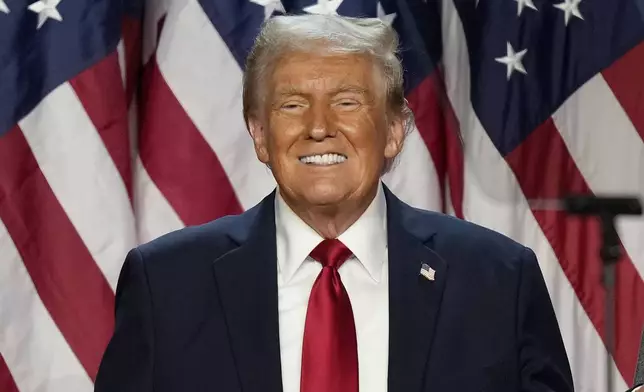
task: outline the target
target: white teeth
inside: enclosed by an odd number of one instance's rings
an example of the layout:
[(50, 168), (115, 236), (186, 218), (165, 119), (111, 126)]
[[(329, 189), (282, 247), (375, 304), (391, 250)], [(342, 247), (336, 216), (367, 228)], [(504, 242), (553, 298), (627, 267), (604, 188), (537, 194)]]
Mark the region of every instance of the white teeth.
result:
[(300, 161), (307, 164), (318, 165), (329, 165), (338, 164), (343, 162), (347, 159), (345, 156), (338, 154), (332, 153), (330, 154), (316, 155), (301, 157)]

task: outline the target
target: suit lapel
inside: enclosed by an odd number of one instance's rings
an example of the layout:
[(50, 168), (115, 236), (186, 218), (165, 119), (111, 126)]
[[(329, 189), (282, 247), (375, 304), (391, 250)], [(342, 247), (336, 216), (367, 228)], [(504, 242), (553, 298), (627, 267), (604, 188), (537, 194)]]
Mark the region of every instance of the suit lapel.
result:
[(254, 222), (249, 230), (247, 238), (241, 246), (217, 259), (214, 264), (216, 282), (224, 313), (243, 392), (280, 392), (282, 388), (279, 340), (277, 271), (274, 216), (274, 192), (260, 203)]
[[(276, 251), (274, 217), (274, 192), (260, 203), (252, 225), (242, 245), (217, 259), (213, 265), (217, 287), (225, 315), (234, 356), (244, 392), (282, 392), (279, 335)], [(431, 238), (433, 232), (427, 228), (412, 228), (407, 219), (417, 213), (399, 200), (386, 188), (388, 224), (390, 326), (389, 349), (388, 391), (420, 391), (423, 382), (447, 274), (447, 266), (444, 260), (425, 245)], [(435, 277), (432, 282), (419, 274), (423, 263), (435, 270)]]
[[(424, 244), (434, 235), (431, 228), (413, 228), (407, 219), (418, 213), (404, 204), (387, 190), (389, 265), (389, 301), (390, 317), (388, 391), (420, 391), (424, 383), (424, 379), (447, 274), (447, 266), (444, 260)], [(422, 264), (426, 264), (435, 271), (434, 280), (426, 278), (420, 274)]]

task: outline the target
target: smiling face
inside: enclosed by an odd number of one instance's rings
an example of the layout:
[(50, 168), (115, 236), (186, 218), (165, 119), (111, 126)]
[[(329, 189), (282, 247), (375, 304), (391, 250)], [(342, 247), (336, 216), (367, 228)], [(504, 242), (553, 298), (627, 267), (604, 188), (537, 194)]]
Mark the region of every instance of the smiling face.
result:
[(272, 75), (268, 76), (266, 94), (260, 116), (250, 118), (249, 125), (258, 158), (271, 168), (285, 200), (304, 208), (319, 206), (336, 206), (369, 203), (375, 194), (386, 158), (393, 159), (400, 151), (404, 135), (402, 120), (396, 116), (388, 116), (384, 85), (376, 67), (369, 57), (356, 54), (326, 55), (303, 53), (287, 53), (275, 66)]

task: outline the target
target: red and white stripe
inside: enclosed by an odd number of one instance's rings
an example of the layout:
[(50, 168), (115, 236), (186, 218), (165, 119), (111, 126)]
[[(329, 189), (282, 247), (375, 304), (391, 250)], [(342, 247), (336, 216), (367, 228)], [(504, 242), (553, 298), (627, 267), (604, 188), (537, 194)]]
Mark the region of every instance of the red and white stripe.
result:
[(51, 92), (11, 130), (0, 139), (0, 307), (0, 389), (26, 391), (90, 391), (101, 357), (113, 329), (114, 290), (125, 252), (137, 244), (136, 227), (131, 201), (132, 183), (128, 119), (122, 68), (116, 51)]
[[(63, 392), (72, 390), (89, 391), (92, 387), (92, 381), (56, 325), (39, 295), (27, 269), (5, 226), (0, 221), (0, 247), (3, 253), (3, 261), (0, 265), (0, 320), (12, 320), (8, 323), (0, 323), (0, 352), (4, 355), (5, 368), (0, 363), (0, 391), (11, 391), (10, 382), (20, 391), (33, 391), (42, 390)], [(8, 369), (13, 371), (9, 379)], [(3, 383), (3, 376), (8, 378)]]
[[(443, 0), (442, 5), (442, 19), (445, 79), (448, 97), (454, 108), (464, 140), (464, 189), (463, 209), (465, 218), (503, 233), (534, 249), (538, 257), (553, 301), (573, 370), (576, 391), (601, 391), (605, 384), (603, 330), (603, 295), (600, 283), (600, 264), (597, 256), (599, 229), (594, 222), (584, 222), (553, 213), (530, 211), (528, 199), (555, 198), (572, 191), (615, 192), (633, 192), (640, 196), (644, 195), (642, 186), (644, 153), (642, 141), (619, 101), (599, 74), (575, 93), (555, 114), (552, 119), (539, 127), (519, 148), (504, 160), (488, 137), (471, 105), (468, 53), (462, 25), (452, 0)], [(644, 237), (644, 220), (640, 218), (619, 222), (627, 256), (622, 259), (618, 267), (616, 372), (615, 390), (625, 390), (632, 379), (644, 311), (636, 305), (644, 299), (644, 285), (633, 260), (641, 259), (642, 249), (637, 239)]]
[[(148, 241), (173, 230), (239, 212), (254, 205), (275, 186), (271, 172), (257, 160), (241, 114), (241, 69), (197, 1), (167, 0), (149, 3), (142, 33), (138, 21), (126, 21), (120, 45), (110, 56), (53, 91), (0, 142), (0, 391), (89, 391), (112, 327), (113, 291), (126, 252), (135, 244)], [(384, 180), (403, 200), (422, 208), (445, 211), (503, 233), (535, 250), (553, 300), (571, 362), (577, 391), (601, 391), (604, 385), (603, 298), (597, 254), (597, 224), (568, 218), (559, 213), (530, 210), (530, 198), (554, 198), (570, 191), (630, 192), (644, 197), (644, 104), (633, 80), (644, 86), (644, 74), (638, 73), (644, 54), (642, 45), (583, 86), (521, 145), (505, 158), (498, 154), (471, 105), (468, 54), (462, 26), (452, 0), (442, 0), (444, 64), (407, 96), (416, 117), (416, 128), (406, 143), (397, 167)], [(644, 219), (620, 219), (619, 227), (625, 255), (618, 268), (617, 346), (615, 390), (625, 390), (632, 378), (640, 328), (644, 323), (642, 271), (644, 267)], [(143, 90), (135, 91), (139, 67), (143, 67)], [(549, 175), (535, 175), (534, 166)]]

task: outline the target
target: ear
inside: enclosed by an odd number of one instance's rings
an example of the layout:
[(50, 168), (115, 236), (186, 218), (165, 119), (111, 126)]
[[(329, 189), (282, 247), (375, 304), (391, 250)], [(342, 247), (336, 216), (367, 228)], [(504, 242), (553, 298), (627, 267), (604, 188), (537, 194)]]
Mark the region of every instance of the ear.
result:
[(263, 164), (268, 164), (269, 160), (268, 148), (267, 144), (266, 131), (262, 122), (255, 118), (249, 118), (248, 124), (250, 133), (253, 140), (255, 151), (258, 158)]
[(385, 158), (390, 159), (394, 159), (401, 151), (404, 140), (405, 134), (403, 120), (401, 116), (394, 116), (390, 121), (388, 125), (388, 135), (384, 152)]

